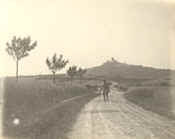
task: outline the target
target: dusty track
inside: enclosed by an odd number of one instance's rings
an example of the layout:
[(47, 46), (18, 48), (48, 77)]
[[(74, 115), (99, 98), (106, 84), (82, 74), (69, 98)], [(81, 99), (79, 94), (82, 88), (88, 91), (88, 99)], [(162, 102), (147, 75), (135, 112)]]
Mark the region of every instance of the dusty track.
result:
[(114, 139), (118, 138), (121, 139), (175, 139), (175, 121), (170, 120), (166, 118), (149, 111), (147, 111), (136, 105), (129, 102), (123, 97), (123, 93), (119, 92), (114, 89), (110, 97), (111, 99), (110, 103), (104, 103), (101, 97), (96, 98), (87, 104), (81, 112), (72, 130), (69, 134), (69, 138), (72, 139)]

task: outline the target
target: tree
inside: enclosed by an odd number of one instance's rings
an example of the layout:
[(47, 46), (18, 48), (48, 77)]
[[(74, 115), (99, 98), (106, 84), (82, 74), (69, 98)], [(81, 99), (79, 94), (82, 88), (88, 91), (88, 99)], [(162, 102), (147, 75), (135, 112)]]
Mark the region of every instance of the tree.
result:
[(30, 36), (22, 38), (14, 36), (11, 41), (12, 42), (8, 42), (6, 43), (7, 47), (6, 50), (9, 55), (12, 56), (16, 63), (16, 79), (18, 82), (18, 69), (19, 61), (23, 58), (28, 56), (30, 51), (34, 49), (37, 45), (37, 41), (32, 42), (31, 38), (30, 37)]
[(86, 69), (83, 69), (80, 67), (77, 72), (77, 76), (79, 76), (80, 80), (80, 84), (84, 75), (87, 71)]
[(69, 67), (69, 69), (67, 70), (67, 74), (70, 78), (71, 80), (71, 84), (72, 86), (72, 82), (73, 78), (77, 75), (77, 66), (73, 66)]
[(51, 61), (48, 57), (46, 60), (46, 64), (51, 72), (52, 72), (53, 76), (53, 83), (55, 83), (55, 76), (56, 72), (62, 70), (64, 67), (65, 69), (65, 67), (68, 63), (70, 61), (63, 59), (63, 55), (60, 55), (58, 59), (57, 56), (57, 54), (54, 54), (52, 58), (52, 59)]
[(115, 63), (119, 63), (118, 62), (113, 56), (111, 59), (111, 62)]

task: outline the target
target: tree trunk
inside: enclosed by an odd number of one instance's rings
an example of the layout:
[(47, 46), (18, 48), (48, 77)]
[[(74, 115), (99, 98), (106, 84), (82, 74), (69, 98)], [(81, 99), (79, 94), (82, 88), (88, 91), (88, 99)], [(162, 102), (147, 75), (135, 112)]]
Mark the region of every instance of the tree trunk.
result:
[(72, 76), (70, 80), (71, 82), (71, 87), (72, 85), (73, 78)]
[(53, 83), (55, 83), (55, 72), (53, 72)]
[(19, 60), (16, 60), (16, 81), (18, 81), (18, 66)]
[(80, 81), (80, 85), (82, 83), (81, 80), (82, 82), (82, 77), (80, 75), (79, 79)]

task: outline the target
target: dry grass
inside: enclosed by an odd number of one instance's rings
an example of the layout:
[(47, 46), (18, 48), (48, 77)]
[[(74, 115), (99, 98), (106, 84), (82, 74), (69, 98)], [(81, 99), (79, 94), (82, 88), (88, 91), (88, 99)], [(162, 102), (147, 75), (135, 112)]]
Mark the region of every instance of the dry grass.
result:
[(60, 81), (55, 84), (53, 84), (51, 80), (36, 80), (33, 78), (26, 78), (20, 79), (18, 83), (16, 82), (14, 78), (7, 78), (6, 80), (5, 78), (4, 94), (3, 115), (4, 119), (3, 120), (3, 127), (5, 132), (10, 131), (10, 129), (14, 128), (13, 122), (14, 118), (19, 118), (21, 122), (21, 127), (26, 126), (28, 126), (24, 124), (26, 124), (29, 118), (30, 120), (32, 116), (43, 111), (43, 110), (47, 109), (64, 100), (72, 97), (77, 96), (83, 95), (92, 93), (88, 91), (86, 87), (77, 83), (73, 83), (71, 86), (69, 82), (62, 82)]
[(131, 87), (125, 95), (126, 98), (130, 101), (144, 108), (144, 109), (152, 111), (164, 116), (168, 117), (169, 118), (175, 119), (175, 116), (173, 112), (175, 109), (174, 100), (175, 102), (175, 88), (173, 87), (133, 87), (132, 89)]

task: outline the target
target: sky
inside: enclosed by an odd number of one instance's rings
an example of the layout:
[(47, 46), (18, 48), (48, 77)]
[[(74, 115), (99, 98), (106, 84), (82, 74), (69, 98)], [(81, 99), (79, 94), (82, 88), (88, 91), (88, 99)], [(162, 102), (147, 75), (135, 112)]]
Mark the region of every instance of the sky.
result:
[(22, 37), (31, 36), (32, 40), (37, 40), (38, 44), (35, 50), (32, 50), (29, 56), (21, 60), (19, 64), (19, 72), (24, 75), (33, 74), (47, 74), (49, 71), (45, 63), (45, 59), (52, 56), (54, 53), (63, 54), (66, 59), (69, 59), (70, 63), (67, 67), (74, 65), (80, 66), (86, 68), (96, 66), (101, 64), (112, 57), (121, 62), (124, 62), (130, 64), (150, 66), (158, 68), (168, 68), (175, 69), (175, 1), (173, 0), (12, 0), (0, 0), (0, 76), (15, 75), (15, 63), (11, 57), (5, 52), (6, 42), (11, 40), (13, 36)]

